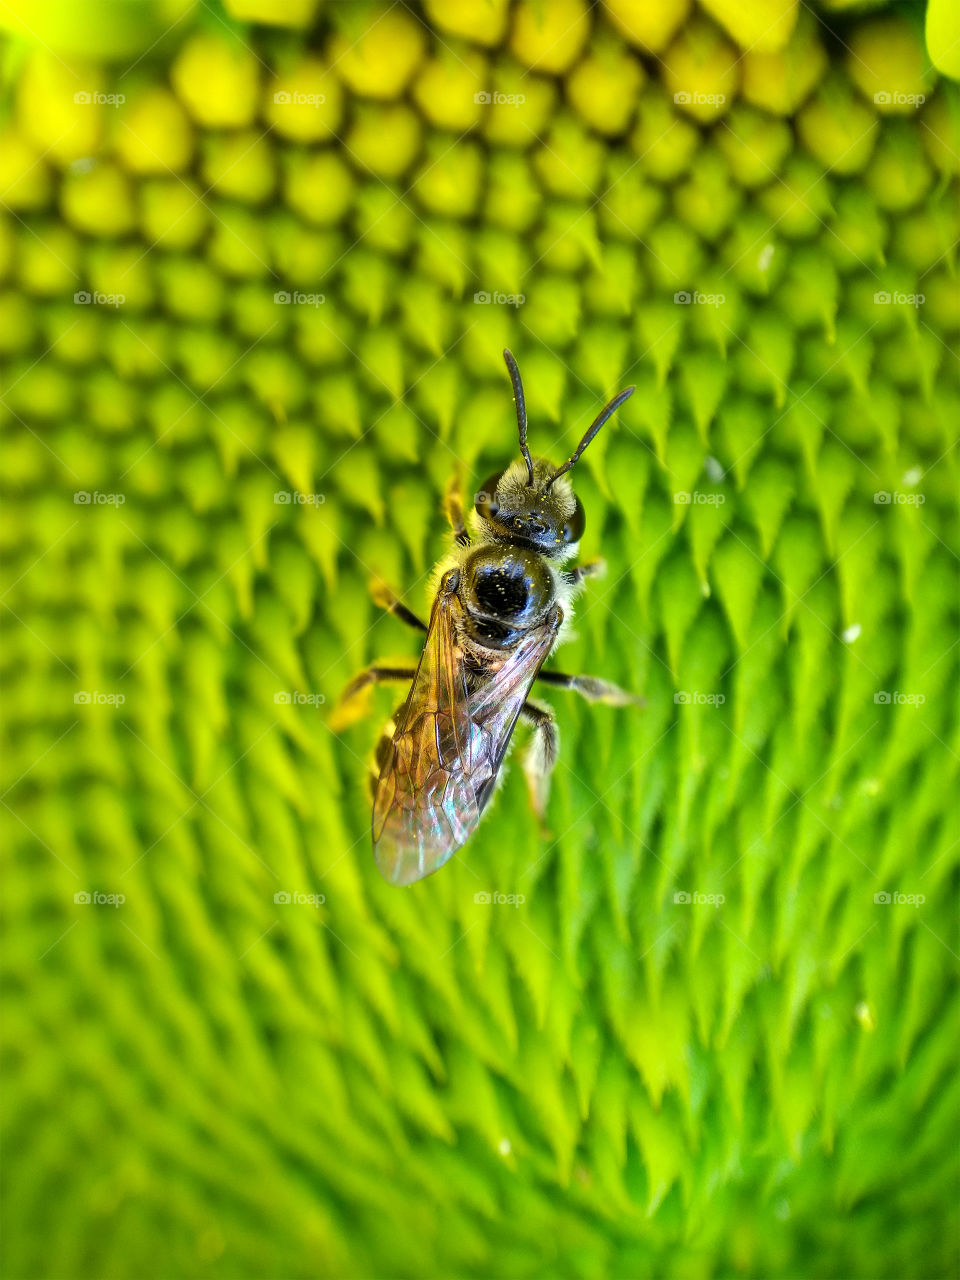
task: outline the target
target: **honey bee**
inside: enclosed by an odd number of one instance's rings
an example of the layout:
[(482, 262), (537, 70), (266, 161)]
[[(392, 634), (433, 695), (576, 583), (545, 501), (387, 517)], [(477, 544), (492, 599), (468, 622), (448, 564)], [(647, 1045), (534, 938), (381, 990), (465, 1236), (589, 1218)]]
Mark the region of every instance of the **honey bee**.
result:
[(383, 733), (376, 754), (372, 824), (374, 854), (379, 871), (392, 885), (409, 885), (441, 868), (473, 833), (494, 792), (519, 717), (534, 727), (523, 765), (535, 810), (542, 816), (559, 745), (555, 721), (550, 710), (528, 698), (535, 681), (578, 692), (588, 699), (620, 706), (643, 701), (605, 680), (542, 670), (543, 662), (568, 632), (573, 602), (587, 578), (603, 572), (602, 560), (564, 569), (577, 554), (586, 516), (567, 476), (591, 441), (635, 388), (627, 387), (602, 409), (568, 460), (558, 467), (528, 451), (525, 401), (519, 369), (510, 351), (503, 352), (515, 396), (521, 458), (489, 478), (478, 492), (467, 529), (459, 478), (455, 476), (445, 495), (444, 508), (454, 534), (453, 548), (435, 569), (435, 597), (427, 625), (382, 584), (374, 587), (375, 602), (427, 636), (417, 667), (372, 665), (351, 681), (340, 700), (339, 722), (349, 723), (348, 706), (368, 686), (387, 681), (410, 683), (410, 691)]

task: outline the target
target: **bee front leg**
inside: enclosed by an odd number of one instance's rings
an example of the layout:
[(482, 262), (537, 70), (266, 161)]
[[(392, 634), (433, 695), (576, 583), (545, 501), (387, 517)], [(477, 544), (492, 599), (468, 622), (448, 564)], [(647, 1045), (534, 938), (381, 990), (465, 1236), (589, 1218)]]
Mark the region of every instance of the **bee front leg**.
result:
[(456, 470), (451, 477), (444, 495), (443, 504), (443, 509), (455, 536), (456, 541), (462, 546), (469, 545), (470, 538), (465, 525), (464, 504), (462, 486), (462, 477), (460, 471)]
[(543, 827), (551, 774), (556, 762), (558, 753), (558, 733), (555, 719), (551, 711), (539, 704), (528, 700), (522, 705), (521, 714), (525, 720), (533, 725), (534, 732), (523, 759), (523, 766), (533, 810)]
[(606, 561), (601, 557), (576, 566), (565, 573), (567, 580), (573, 585), (577, 585), (592, 577), (598, 579), (605, 576), (607, 567)]
[(385, 682), (412, 683), (416, 673), (416, 667), (386, 666), (374, 664), (364, 670), (351, 680), (344, 690), (329, 717), (329, 725), (334, 732), (340, 732), (364, 717), (369, 711), (368, 700), (365, 696), (374, 685)]
[(612, 683), (588, 675), (574, 675), (541, 669), (536, 678), (544, 683), (576, 692), (590, 702), (603, 702), (614, 706), (645, 705), (645, 699), (629, 692)]
[(392, 614), (407, 625), (424, 633), (428, 632), (428, 626), (401, 602), (399, 598), (388, 585), (379, 580), (373, 580), (371, 584), (371, 595), (375, 604)]

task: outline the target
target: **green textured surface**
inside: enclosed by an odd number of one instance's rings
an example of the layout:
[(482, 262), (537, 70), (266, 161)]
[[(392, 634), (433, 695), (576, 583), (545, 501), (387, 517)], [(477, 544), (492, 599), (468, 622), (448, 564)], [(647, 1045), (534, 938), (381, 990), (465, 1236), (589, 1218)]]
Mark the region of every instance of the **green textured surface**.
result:
[[(5, 924), (3, 1276), (12, 1278), (273, 1277), (954, 1277), (957, 1273), (958, 466), (957, 89), (928, 75), (914, 29), (804, 11), (777, 72), (750, 27), (720, 38), (704, 16), (654, 57), (573, 0), (548, 8), (562, 29), (537, 47), (536, 8), (436, 3), (425, 12), (338, 5), (308, 35), (244, 26), (204, 5), (155, 46), (157, 13), (114, 35), (138, 55), (93, 71), (63, 51), (12, 42), (0, 155), (4, 462)], [(533, 448), (561, 460), (606, 397), (631, 380), (639, 388), (577, 467), (589, 555), (604, 554), (610, 573), (581, 599), (577, 638), (554, 665), (604, 675), (646, 695), (644, 711), (589, 707), (552, 694), (563, 743), (543, 839), (515, 768), (465, 856), (410, 891), (385, 886), (370, 858), (365, 763), (395, 695), (378, 693), (370, 720), (333, 735), (328, 712), (347, 679), (371, 658), (414, 654), (417, 639), (370, 603), (367, 579), (382, 576), (423, 613), (430, 569), (447, 544), (438, 498), (456, 461), (476, 483), (517, 452), (504, 344), (524, 371)], [(717, 92), (728, 94), (716, 121), (683, 111), (673, 94)], [(925, 104), (878, 112), (874, 92), (918, 93)], [(327, 100), (285, 115), (276, 84)], [(121, 105), (73, 103), (74, 92), (124, 94)], [(525, 95), (521, 105), (474, 103), (490, 89)], [(782, 5), (739, 7), (766, 29)], [(278, 292), (324, 295), (318, 306), (274, 301)], [(77, 902), (77, 893), (124, 894), (121, 905)], [(276, 902), (275, 894), (324, 895), (323, 905)], [(797, 92), (776, 117), (758, 99)], [(475, 896), (496, 891), (524, 902), (486, 905)], [(75, 303), (82, 290), (125, 300)], [(651, 4), (649, 21), (686, 9)]]

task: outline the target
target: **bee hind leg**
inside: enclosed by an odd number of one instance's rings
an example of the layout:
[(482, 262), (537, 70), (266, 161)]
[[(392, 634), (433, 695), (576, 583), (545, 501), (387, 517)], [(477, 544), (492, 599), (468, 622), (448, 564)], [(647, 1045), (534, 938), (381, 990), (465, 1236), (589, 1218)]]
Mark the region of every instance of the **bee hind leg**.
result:
[(412, 683), (416, 673), (416, 667), (389, 666), (374, 664), (362, 671), (349, 682), (330, 715), (329, 724), (333, 731), (340, 732), (366, 716), (369, 711), (369, 691), (375, 684), (389, 682)]
[(612, 683), (588, 675), (574, 675), (541, 669), (537, 676), (537, 680), (552, 686), (577, 692), (587, 700), (593, 702), (603, 702), (613, 706), (646, 705), (644, 699)]
[(522, 705), (521, 714), (525, 720), (533, 726), (534, 732), (523, 758), (523, 769), (527, 782), (532, 808), (540, 823), (544, 825), (546, 804), (548, 799), (551, 773), (556, 763), (558, 752), (558, 734), (555, 718), (550, 710), (537, 703), (528, 700)]

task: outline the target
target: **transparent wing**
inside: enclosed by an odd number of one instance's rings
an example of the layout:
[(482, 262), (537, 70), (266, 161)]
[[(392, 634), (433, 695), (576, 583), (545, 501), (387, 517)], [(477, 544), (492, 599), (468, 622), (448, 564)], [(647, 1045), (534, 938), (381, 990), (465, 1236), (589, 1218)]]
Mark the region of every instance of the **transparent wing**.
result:
[(427, 639), (410, 693), (399, 713), (394, 737), (380, 773), (374, 802), (372, 831), (376, 861), (383, 876), (393, 884), (408, 884), (439, 868), (465, 840), (480, 818), (476, 797), (469, 780), (471, 742), (467, 682), (453, 617), (462, 606), (454, 594), (440, 594), (434, 604)]
[(558, 624), (533, 629), (512, 652), (505, 654), (498, 667), (474, 679), (471, 694), (457, 630), (464, 608), (455, 594), (442, 593), (435, 602), (423, 654), (408, 698), (398, 714), (395, 734), (379, 776), (374, 804), (372, 829), (375, 857), (382, 875), (394, 885), (407, 885), (441, 868), (472, 833), (488, 800), (523, 703), (535, 676), (554, 641)]

